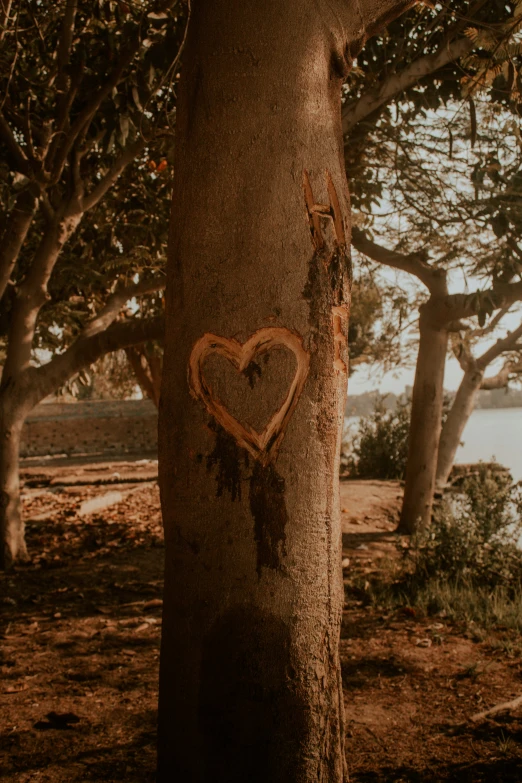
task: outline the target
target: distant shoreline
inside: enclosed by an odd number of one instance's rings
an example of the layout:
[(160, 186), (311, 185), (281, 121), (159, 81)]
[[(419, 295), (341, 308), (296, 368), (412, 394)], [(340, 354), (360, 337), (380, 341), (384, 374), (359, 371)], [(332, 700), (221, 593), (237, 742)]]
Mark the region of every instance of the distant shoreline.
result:
[[(357, 395), (351, 396), (349, 392), (344, 416), (365, 416), (372, 412), (379, 397), (383, 398), (384, 405), (391, 410), (395, 409), (399, 401), (403, 402), (411, 397), (411, 387), (406, 387), (405, 392), (400, 395), (389, 393), (381, 395), (376, 390)], [(479, 392), (475, 410), (512, 409), (522, 408), (522, 390), (514, 390), (496, 389), (492, 390)], [(450, 400), (454, 397), (456, 392), (444, 392)]]

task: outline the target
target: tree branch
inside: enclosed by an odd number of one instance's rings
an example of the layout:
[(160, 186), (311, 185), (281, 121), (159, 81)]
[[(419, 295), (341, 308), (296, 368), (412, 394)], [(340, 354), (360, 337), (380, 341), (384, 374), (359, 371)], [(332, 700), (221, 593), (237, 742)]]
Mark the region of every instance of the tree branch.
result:
[(522, 374), (522, 362), (507, 361), (497, 375), (485, 378), (480, 386), (481, 390), (492, 390), (501, 388), (505, 388), (508, 384), (511, 376), (515, 374), (518, 375)]
[(58, 72), (57, 87), (60, 92), (65, 88), (67, 80), (66, 70), (69, 62), (70, 55), (74, 34), (74, 29), (78, 0), (67, 0), (59, 43), (57, 53), (57, 64)]
[(146, 141), (141, 137), (132, 144), (125, 148), (124, 152), (120, 157), (111, 167), (89, 194), (84, 198), (83, 203), (85, 212), (90, 209), (98, 203), (112, 186), (121, 174), (127, 165), (128, 165), (141, 153), (146, 146)]
[(17, 170), (26, 176), (30, 176), (32, 174), (28, 159), (25, 153), (16, 140), (12, 130), (3, 113), (0, 111), (0, 137), (4, 142), (10, 153)]
[(391, 75), (382, 83), (365, 93), (355, 101), (345, 104), (342, 109), (342, 125), (344, 134), (348, 133), (354, 126), (381, 106), (389, 101), (394, 97), (418, 82), (424, 77), (437, 71), (466, 54), (473, 48), (473, 42), (467, 38), (462, 38), (444, 45), (438, 52), (419, 58), (403, 69), (400, 73)]
[[(125, 70), (132, 61), (140, 47), (140, 42), (137, 38), (122, 55), (118, 64), (108, 79), (87, 105), (80, 113), (74, 122), (65, 138), (63, 145), (57, 151), (53, 144), (49, 154), (50, 159), (48, 163), (52, 166), (51, 184), (56, 184), (59, 180), (68, 156), (80, 134), (87, 129), (103, 101), (117, 85), (121, 79)], [(53, 159), (56, 153), (56, 160)]]
[(0, 43), (4, 39), (6, 31), (12, 4), (12, 0), (0, 0)]
[(121, 289), (113, 293), (108, 299), (105, 305), (98, 315), (85, 326), (80, 336), (83, 338), (90, 338), (107, 329), (112, 322), (116, 319), (122, 308), (129, 300), (135, 297), (162, 290), (165, 288), (166, 282), (165, 278), (156, 278), (151, 280), (146, 280)]
[(432, 267), (418, 254), (402, 254), (384, 247), (367, 238), (359, 228), (352, 227), (352, 245), (360, 252), (377, 262), (416, 276), (426, 287), (432, 295), (443, 296), (447, 294), (446, 274), (444, 270)]
[(461, 368), (465, 372), (470, 371), (475, 366), (475, 360), (470, 351), (469, 348), (465, 341), (453, 335), (450, 335), (450, 339), (452, 350), (456, 359), (457, 359)]
[(522, 335), (522, 322), (517, 329), (507, 334), (505, 338), (497, 340), (496, 343), (477, 359), (477, 365), (481, 368), (485, 368), (501, 354), (514, 349), (518, 340)]
[(16, 376), (30, 366), (32, 344), (39, 312), (49, 297), (47, 289), (48, 282), (59, 254), (64, 244), (75, 230), (81, 219), (81, 213), (70, 212), (55, 216), (45, 229), (27, 275), (18, 288), (16, 302), (13, 309), (9, 331), (8, 345), (3, 377)]
[[(437, 314), (436, 320), (440, 325), (444, 325), (451, 321), (464, 319), (473, 317), (477, 315), (476, 311), (471, 305), (472, 295), (466, 294), (452, 294), (447, 296), (441, 301), (442, 306)], [(482, 292), (484, 295), (494, 299), (498, 308), (504, 309), (509, 307), (515, 303), (522, 300), (522, 281), (515, 283), (501, 283), (496, 285), (491, 289)]]
[(522, 259), (522, 251), (518, 245), (518, 243), (512, 238), (508, 238), (508, 239), (507, 243), (516, 254)]
[(135, 346), (131, 346), (125, 349), (126, 356), (137, 380), (140, 387), (147, 397), (153, 401), (157, 408), (159, 404), (159, 397), (158, 393), (159, 389), (158, 379), (155, 372), (156, 368), (150, 365), (149, 358), (145, 352), (140, 350)]
[(511, 305), (500, 309), (495, 315), (488, 323), (485, 327), (468, 332), (468, 338), (473, 339), (483, 337), (492, 332), (505, 315), (510, 311)]
[(113, 324), (108, 328), (89, 337), (82, 334), (64, 353), (56, 356), (45, 365), (35, 368), (29, 368), (28, 372), (33, 375), (38, 399), (42, 400), (65, 384), (68, 380), (81, 370), (89, 366), (107, 353), (122, 349), (149, 340), (161, 340), (164, 332), (164, 315), (155, 318), (147, 319), (134, 318), (130, 320)]
[(355, 38), (349, 42), (348, 58), (353, 59), (361, 50), (368, 39), (373, 36), (380, 33), (391, 22), (416, 4), (428, 4), (423, 0), (369, 0), (354, 3), (343, 0), (339, 5), (339, 13), (347, 12), (346, 20), (347, 30), (354, 27), (353, 11), (355, 5), (359, 16), (358, 25), (356, 22)]

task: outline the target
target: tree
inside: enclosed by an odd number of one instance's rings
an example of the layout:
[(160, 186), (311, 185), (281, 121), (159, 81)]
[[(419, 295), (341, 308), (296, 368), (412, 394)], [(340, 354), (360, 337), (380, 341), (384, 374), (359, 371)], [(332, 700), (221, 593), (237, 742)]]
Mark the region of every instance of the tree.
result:
[(263, 3), (201, 0), (193, 4), (177, 111), (175, 157), (176, 174), (166, 297), (166, 337), (160, 415), (160, 480), (166, 543), (166, 573), (160, 683), (158, 781), (341, 781), (346, 779), (343, 745), (342, 688), (337, 648), (343, 599), (338, 485), (339, 451), (346, 392), (350, 220), (342, 148), (340, 102), (342, 82), (364, 40), (411, 3), (393, 0), (322, 4), (292, 0)]
[[(450, 161), (458, 134), (448, 120), (448, 108), (456, 113), (464, 95), (469, 104), (470, 129), (465, 129), (473, 149), (481, 131), (479, 93), (486, 89), (498, 105), (517, 113), (520, 107), (519, 72), (521, 62), (519, 32), (522, 25), (519, 3), (477, 1), (469, 3), (446, 3), (422, 27), (406, 14), (392, 24), (385, 38), (372, 40), (365, 48), (349, 78), (350, 90), (343, 104), (343, 124), (347, 172), (352, 181), (352, 202), (359, 211), (357, 225), (368, 228), (376, 205), (382, 213), (382, 201), (392, 202), (390, 223), (396, 222), (389, 236), (400, 235), (398, 250), (408, 248), (406, 261), (410, 273), (415, 265), (422, 281), (431, 292), (430, 302), (421, 307), (421, 343), (413, 400), (409, 466), (401, 522), (403, 532), (412, 532), (419, 523), (425, 527), (430, 519), (435, 478), (436, 452), (441, 425), (443, 376), (449, 329), (459, 327), (446, 318), (435, 326), (435, 298), (443, 299), (448, 291), (445, 281), (446, 270), (459, 263), (458, 254), (467, 233), (463, 231), (459, 243), (449, 230), (441, 232), (432, 204), (439, 206), (440, 194), (448, 190), (447, 177), (453, 178), (448, 166), (438, 173), (433, 158), (446, 138)], [(481, 263), (467, 264), (497, 289), (517, 272), (513, 262), (518, 246), (511, 236), (512, 247), (505, 241), (492, 252), (481, 253)], [(484, 210), (482, 225), (491, 221), (490, 227), (498, 239), (504, 230), (506, 202), (512, 213), (520, 209), (508, 186), (501, 205), (498, 174), (497, 189), (486, 209), (482, 198), (471, 218), (479, 225), (478, 209)], [(479, 188), (481, 180), (494, 177), (498, 162), (479, 159), (471, 178)], [(478, 291), (473, 307), (480, 318), (492, 310), (487, 293)], [(422, 166), (412, 166), (409, 158), (414, 147), (421, 146), (425, 167), (421, 181), (417, 178)], [(466, 222), (470, 198), (465, 197), (464, 207), (446, 223)], [(428, 143), (419, 144), (418, 133), (422, 134), (435, 118), (437, 126)], [(417, 215), (417, 232), (412, 229), (405, 214), (409, 210)], [(458, 187), (446, 203), (448, 208), (458, 200)], [(430, 268), (425, 263), (429, 251), (435, 259)], [(436, 248), (436, 253), (429, 245), (427, 232)], [(394, 190), (401, 198), (392, 198)]]
[[(36, 259), (39, 236), (49, 236), (52, 214), (59, 221), (61, 210), (71, 209), (66, 241), (60, 248), (45, 286), (51, 299), (34, 307), (23, 345), (31, 347), (31, 361), (35, 363), (37, 348), (45, 347), (55, 354), (64, 350), (119, 283), (123, 285), (149, 271), (150, 263), (134, 256), (145, 255), (159, 243), (166, 221), (157, 192), (151, 186), (151, 176), (164, 175), (170, 148), (165, 143), (173, 121), (177, 55), (164, 76), (157, 71), (179, 47), (184, 26), (184, 8), (171, 0), (151, 4), (142, 0), (133, 4), (111, 0), (98, 0), (93, 4), (60, 2), (33, 8), (28, 0), (4, 4), (0, 16), (5, 97), (0, 120), (0, 139), (6, 162), (0, 169), (3, 247), (0, 269), (0, 293), (5, 290), (0, 311), (0, 332), (22, 312), (20, 293), (25, 285), (30, 259)], [(375, 99), (367, 100), (365, 89), (372, 94), (379, 88), (379, 107), (430, 74), (437, 76), (475, 42), (461, 37), (462, 23), (452, 10), (435, 15), (435, 25), (426, 39), (420, 36), (415, 14), (405, 26), (394, 30), (394, 40), (402, 43), (393, 55), (392, 75), (385, 70), (382, 86), (376, 85), (375, 63), (385, 64), (391, 50), (386, 40), (363, 63), (369, 73), (367, 83), (357, 80), (357, 100), (342, 109), (345, 128), (375, 113)], [(23, 531), (18, 511), (10, 522), (6, 520), (16, 508), (17, 481), (10, 481), (11, 500), (4, 494), (1, 531), (13, 525), (23, 543)], [(20, 328), (7, 353), (16, 355), (24, 330)], [(76, 197), (89, 182), (98, 184), (83, 202)], [(362, 346), (357, 338), (350, 357), (362, 362), (369, 352), (353, 356)], [(16, 472), (16, 460), (4, 459), (2, 471)], [(8, 562), (17, 555), (9, 546), (4, 559)], [(96, 264), (103, 258), (103, 282)], [(378, 345), (379, 358), (390, 339)], [(19, 422), (23, 410), (17, 409), (13, 414)], [(117, 177), (124, 180), (124, 187), (117, 188)], [(144, 198), (152, 203), (144, 210)], [(106, 229), (100, 238), (100, 222)], [(16, 453), (16, 436), (11, 451)], [(43, 241), (39, 252), (46, 253)], [(135, 193), (140, 203), (136, 211)], [(76, 237), (75, 252), (70, 247)]]
[(396, 127), (408, 128), (410, 122), (445, 107), (454, 102), (462, 103), (463, 92), (469, 100), (471, 124), (475, 108), (475, 94), (485, 87), (498, 103), (516, 110), (520, 100), (518, 72), (520, 68), (519, 41), (511, 41), (520, 27), (519, 3), (500, 0), (450, 0), (441, 6), (437, 6), (429, 18), (407, 13), (393, 22), (383, 36), (372, 39), (357, 58), (356, 66), (348, 76), (342, 110), (346, 165), (354, 206), (364, 214), (377, 204), (383, 192), (383, 183), (378, 174), (385, 146), (383, 142)]
[[(473, 338), (482, 337), (491, 330), (481, 329), (474, 333), (466, 333), (463, 338), (455, 339), (454, 350), (464, 372), (463, 377), (442, 428), (438, 449), (436, 475), (436, 484), (441, 490), (447, 484), (464, 429), (474, 408), (479, 390), (486, 390), (506, 388), (511, 380), (519, 378), (522, 373), (522, 325), (510, 332), (504, 337), (498, 340), (478, 357), (473, 356), (471, 348)], [(502, 367), (495, 375), (484, 377), (488, 366), (501, 356), (506, 357)], [(500, 309), (495, 317), (489, 325), (495, 327), (506, 313)]]
[[(163, 232), (148, 238), (146, 252), (140, 253), (148, 222), (153, 224), (162, 201), (156, 192), (156, 209), (143, 210), (143, 184), (146, 177), (158, 177), (166, 166), (177, 59), (172, 56), (179, 50), (185, 26), (183, 5), (175, 11), (176, 2), (126, 2), (70, 0), (36, 5), (30, 0), (2, 3), (1, 27), (0, 194), (0, 266), (1, 330), (7, 329), (3, 372), (0, 387), (0, 568), (26, 556), (19, 498), (18, 452), (21, 426), (32, 407), (106, 352), (162, 337), (163, 321), (153, 296), (147, 308), (156, 314), (149, 318), (120, 317), (126, 303), (164, 288), (157, 249)], [(119, 179), (133, 173), (123, 204), (115, 199)], [(52, 347), (52, 360), (42, 365), (41, 349)]]
[[(522, 301), (522, 282), (498, 283), (492, 288), (469, 294), (449, 294), (446, 270), (428, 263), (421, 255), (405, 255), (381, 246), (369, 239), (361, 232), (354, 230), (352, 241), (357, 249), (380, 263), (408, 272), (418, 278), (428, 289), (430, 296), (419, 308), (419, 344), (412, 398), (412, 412), (404, 497), (399, 530), (409, 534), (429, 525), (436, 479), (437, 457), (441, 432), (444, 395), (444, 373), (450, 333), (464, 329), (463, 320), (479, 316), (484, 307), (501, 310), (508, 308), (515, 302)], [(485, 366), (497, 356), (495, 347), (484, 355)]]
[[(472, 71), (463, 78), (464, 91), (471, 103), (470, 125), (465, 122), (455, 105), (440, 106), (441, 98), (428, 86), (424, 107), (416, 94), (407, 95), (394, 121), (389, 115), (376, 134), (379, 145), (380, 167), (369, 192), (375, 200), (385, 197), (390, 218), (377, 227), (379, 234), (396, 238), (398, 253), (373, 243), (362, 231), (354, 231), (353, 244), (373, 259), (414, 275), (428, 289), (430, 297), (420, 305), (420, 342), (413, 393), (410, 447), (400, 530), (409, 533), (430, 523), (442, 413), (444, 371), (449, 334), (462, 328), (461, 319), (477, 316), (482, 327), (488, 316), (520, 300), (520, 259), (522, 255), (518, 242), (521, 228), (520, 195), (520, 130), (516, 115), (518, 108), (516, 82), (509, 76), (513, 67), (520, 65), (520, 43), (513, 39), (522, 25), (522, 14), (507, 7), (508, 16), (480, 32), (475, 28), (465, 29), (466, 37), (479, 45), (480, 53), (467, 56), (462, 63)], [(465, 269), (465, 276), (475, 275), (478, 285), (474, 294), (449, 294), (448, 273), (455, 268)], [(477, 89), (492, 85), (497, 103), (489, 107), (477, 103)], [(372, 211), (372, 202), (359, 196), (361, 211)], [(449, 120), (450, 108), (458, 120)]]

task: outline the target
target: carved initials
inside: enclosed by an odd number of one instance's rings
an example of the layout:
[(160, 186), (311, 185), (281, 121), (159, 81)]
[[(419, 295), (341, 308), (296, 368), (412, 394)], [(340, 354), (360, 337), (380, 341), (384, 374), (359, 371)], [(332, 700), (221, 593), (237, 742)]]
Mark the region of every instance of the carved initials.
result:
[(327, 188), (329, 199), (329, 204), (320, 204), (315, 201), (308, 172), (304, 169), (303, 176), (303, 183), (305, 199), (309, 219), (310, 229), (313, 244), (316, 250), (321, 250), (325, 244), (321, 224), (321, 218), (327, 218), (332, 221), (337, 244), (340, 246), (346, 246), (346, 238), (340, 204), (330, 172), (326, 169), (326, 176)]

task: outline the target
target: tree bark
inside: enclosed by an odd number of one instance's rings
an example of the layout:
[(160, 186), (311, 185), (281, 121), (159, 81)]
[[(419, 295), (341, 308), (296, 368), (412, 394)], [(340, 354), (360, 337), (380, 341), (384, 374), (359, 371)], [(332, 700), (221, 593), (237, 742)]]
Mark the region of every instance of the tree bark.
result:
[(355, 54), (371, 31), (411, 2), (322, 3), (309, 0), (269, 0), (265, 3), (195, 0), (186, 47), (176, 122), (176, 183), (173, 205), (166, 302), (166, 337), (159, 431), (160, 481), (166, 543), (166, 575), (160, 681), (158, 782), (338, 783), (345, 778), (343, 704), (338, 645), (343, 596), (341, 572), (341, 533), (338, 491), (339, 452), (347, 381), (349, 202), (344, 169), (339, 90)]
[(37, 200), (29, 190), (24, 190), (17, 198), (0, 242), (0, 300), (1, 300), (9, 283), (10, 278), (31, 224), (37, 204)]
[[(195, 3), (184, 62), (184, 84), (177, 113), (176, 174), (166, 305), (167, 333), (159, 427), (162, 503), (167, 544), (165, 606), (161, 661), (158, 781), (340, 782), (344, 774), (342, 690), (338, 655), (339, 627), (343, 600), (338, 486), (339, 452), (347, 379), (346, 333), (349, 293), (347, 276), (349, 217), (340, 121), (340, 73), (335, 73), (332, 37), (322, 26), (313, 3), (275, 0), (263, 4), (218, 1)], [(290, 387), (293, 397), (284, 417), (281, 406)]]
[(23, 383), (1, 383), (0, 388), (0, 571), (11, 567), (15, 561), (23, 561), (28, 559), (20, 500), (19, 453), (21, 432), (26, 417), (33, 404), (31, 390)]
[(482, 383), (484, 372), (475, 367), (464, 371), (464, 375), (441, 433), (437, 460), (436, 481), (437, 488), (443, 489), (447, 483), (455, 460), (455, 456), (462, 437), (463, 432), (475, 405), (476, 397)]
[(437, 323), (435, 316), (439, 304), (437, 299), (432, 299), (420, 308), (420, 340), (413, 391), (408, 459), (405, 480), (404, 498), (398, 531), (404, 534), (412, 534), (430, 525), (436, 472), (438, 445), (441, 432), (444, 375), (448, 340), (448, 330)]

